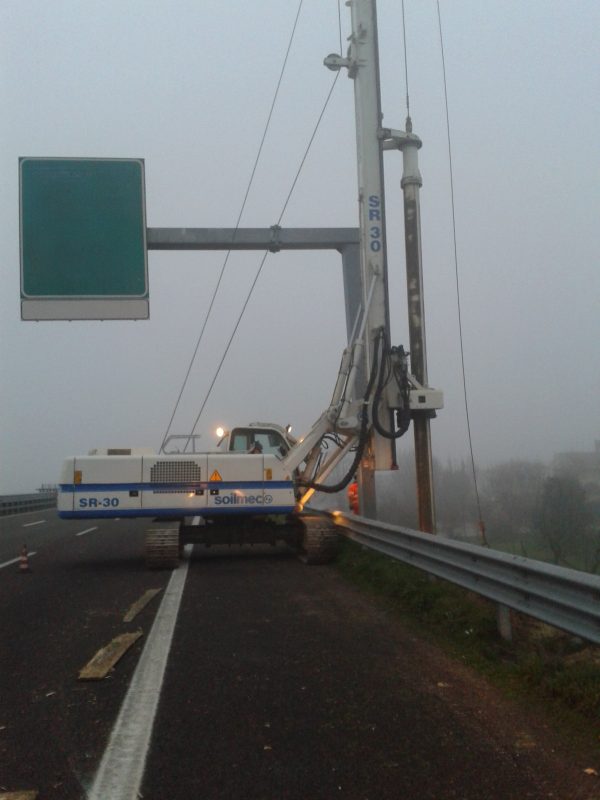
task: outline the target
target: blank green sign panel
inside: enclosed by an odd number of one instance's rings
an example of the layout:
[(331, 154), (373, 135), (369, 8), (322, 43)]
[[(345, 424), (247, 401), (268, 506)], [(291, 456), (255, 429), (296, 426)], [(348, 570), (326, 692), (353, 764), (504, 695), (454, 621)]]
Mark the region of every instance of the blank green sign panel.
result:
[(148, 293), (144, 174), (144, 161), (139, 159), (64, 159), (20, 158), (21, 264), (21, 299), (23, 319), (148, 319)]

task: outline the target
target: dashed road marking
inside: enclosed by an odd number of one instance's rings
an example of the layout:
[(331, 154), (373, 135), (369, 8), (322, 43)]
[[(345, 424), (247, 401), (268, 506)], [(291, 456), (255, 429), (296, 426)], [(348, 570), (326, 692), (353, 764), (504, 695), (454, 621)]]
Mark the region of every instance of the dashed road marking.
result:
[(96, 525), (96, 527), (92, 527), (79, 532), (74, 535), (78, 536), (81, 536), (99, 529)]
[[(16, 563), (20, 561), (20, 557), (18, 557), (0, 564), (0, 569), (2, 569)], [(28, 552), (28, 557), (30, 558), (33, 556), (35, 556), (37, 551), (31, 551), (33, 552)]]
[(184, 550), (185, 560), (172, 574), (128, 691), (125, 697), (87, 800), (137, 800), (144, 772), (145, 764), (174, 630), (188, 571), (189, 558), (193, 545), (187, 545)]
[(41, 524), (43, 524), (47, 521), (45, 520), (40, 520), (38, 521), (32, 522), (24, 524), (23, 525), (22, 527), (28, 527), (35, 526)]

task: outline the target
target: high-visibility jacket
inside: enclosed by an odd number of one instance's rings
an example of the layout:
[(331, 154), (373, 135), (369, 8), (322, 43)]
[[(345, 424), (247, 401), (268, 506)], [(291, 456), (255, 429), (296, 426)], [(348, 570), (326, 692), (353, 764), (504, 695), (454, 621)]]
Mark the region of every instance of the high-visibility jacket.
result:
[(359, 514), (359, 508), (358, 485), (356, 481), (355, 481), (349, 485), (348, 490), (348, 502), (350, 509), (352, 513)]

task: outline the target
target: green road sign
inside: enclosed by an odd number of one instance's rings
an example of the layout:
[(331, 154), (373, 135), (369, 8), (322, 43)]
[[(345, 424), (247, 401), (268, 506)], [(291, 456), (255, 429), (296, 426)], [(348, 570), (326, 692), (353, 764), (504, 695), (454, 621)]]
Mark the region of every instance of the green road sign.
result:
[(19, 163), (20, 194), (21, 294), (22, 320), (59, 319), (148, 319), (148, 282), (143, 159), (20, 158)]

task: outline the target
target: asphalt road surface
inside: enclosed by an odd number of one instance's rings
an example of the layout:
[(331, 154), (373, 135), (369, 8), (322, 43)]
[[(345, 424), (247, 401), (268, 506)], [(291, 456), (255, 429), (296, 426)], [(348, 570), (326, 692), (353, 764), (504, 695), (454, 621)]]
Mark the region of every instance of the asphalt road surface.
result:
[[(499, 800), (600, 798), (600, 780), (583, 770), (600, 767), (582, 754), (569, 752), (543, 718), (502, 698), (483, 681), (411, 633), (349, 585), (330, 567), (308, 567), (286, 550), (258, 547), (246, 550), (195, 547), (175, 572), (146, 572), (141, 555), (145, 521), (58, 522), (54, 510), (0, 518), (0, 791), (38, 790), (40, 800), (111, 800), (209, 798), (228, 800), (319, 800), (323, 798), (434, 800)], [(144, 633), (103, 681), (79, 681), (78, 673), (91, 657), (117, 635), (138, 630)], [(128, 608), (150, 588), (162, 590), (131, 623), (122, 621)], [(20, 573), (17, 559), (24, 541), (32, 552), (30, 573)]]

